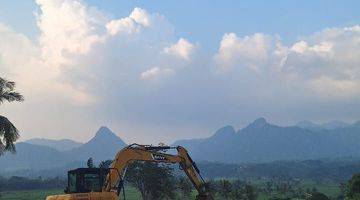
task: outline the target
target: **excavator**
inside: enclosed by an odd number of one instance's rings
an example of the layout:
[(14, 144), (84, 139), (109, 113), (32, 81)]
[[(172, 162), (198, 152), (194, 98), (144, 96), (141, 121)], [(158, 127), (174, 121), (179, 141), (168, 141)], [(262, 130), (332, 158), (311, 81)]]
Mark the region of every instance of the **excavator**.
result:
[[(187, 151), (184, 147), (180, 146), (175, 147), (162, 145), (158, 146), (146, 145), (132, 144), (119, 151), (116, 155), (109, 168), (80, 168), (68, 171), (68, 185), (65, 190), (65, 194), (47, 196), (46, 200), (112, 200), (125, 199), (124, 184), (124, 180), (127, 167), (135, 161), (151, 162), (158, 163), (179, 164), (179, 169), (183, 170), (197, 191), (198, 193), (195, 200), (213, 200), (213, 198), (207, 190), (204, 183), (205, 183), (196, 164), (189, 155)], [(177, 154), (171, 154), (167, 152), (172, 149), (177, 150)], [(121, 196), (121, 190), (123, 190), (123, 196)]]

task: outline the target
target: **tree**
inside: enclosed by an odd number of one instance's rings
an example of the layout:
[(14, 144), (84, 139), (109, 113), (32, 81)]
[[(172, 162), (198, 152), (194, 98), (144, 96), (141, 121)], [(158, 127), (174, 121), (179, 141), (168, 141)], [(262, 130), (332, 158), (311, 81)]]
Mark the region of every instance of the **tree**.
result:
[(232, 186), (230, 182), (231, 181), (225, 180), (227, 179), (223, 179), (219, 181), (219, 194), (225, 199), (229, 199), (230, 197), (230, 193), (231, 195), (232, 188), (231, 188)]
[(87, 160), (87, 167), (89, 168), (93, 168), (94, 167), (93, 160), (91, 157)]
[(110, 167), (112, 163), (112, 160), (104, 160), (106, 161), (101, 161), (99, 165), (99, 168), (105, 168), (106, 169)]
[[(0, 155), (1, 155), (7, 151), (14, 152), (15, 152), (15, 147), (14, 142), (19, 138), (19, 134), (17, 128), (5, 117), (0, 115)], [(9, 81), (0, 77), (0, 104), (1, 104), (5, 101), (9, 102), (18, 101), (22, 101), (24, 100), (23, 96), (19, 93), (15, 91), (15, 82)]]
[(348, 182), (345, 193), (345, 199), (354, 200), (360, 200), (360, 174), (354, 174), (350, 180)]
[(140, 191), (143, 200), (166, 199), (175, 199), (175, 194), (176, 186), (174, 177), (173, 173), (173, 169), (165, 165), (161, 165), (156, 163), (142, 162), (134, 162), (128, 167), (125, 180), (130, 183)]
[(180, 194), (183, 200), (184, 199), (190, 199), (193, 187), (190, 181), (187, 179), (183, 177), (179, 178), (177, 185), (178, 185), (178, 187), (179, 191), (180, 189)]
[(312, 193), (310, 198), (308, 199), (311, 200), (330, 200), (325, 194), (317, 192), (313, 192), (315, 193)]
[(231, 195), (232, 199), (244, 199), (245, 192), (244, 188), (245, 186), (245, 182), (244, 182), (240, 180), (235, 180), (232, 185), (232, 190)]
[(248, 184), (246, 185), (245, 186), (245, 193), (246, 195), (248, 200), (256, 200), (257, 196), (257, 194), (254, 187)]
[(216, 182), (213, 180), (208, 180), (204, 183), (204, 187), (206, 190), (207, 191), (212, 195), (210, 196), (214, 196), (212, 197), (216, 196), (216, 194), (218, 190)]

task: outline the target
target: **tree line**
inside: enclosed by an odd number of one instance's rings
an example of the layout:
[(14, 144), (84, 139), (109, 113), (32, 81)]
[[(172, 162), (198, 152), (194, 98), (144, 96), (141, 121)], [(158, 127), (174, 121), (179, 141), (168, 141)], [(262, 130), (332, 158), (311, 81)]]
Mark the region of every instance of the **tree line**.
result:
[(47, 178), (45, 179), (41, 177), (35, 178), (30, 178), (13, 176), (13, 177), (8, 178), (0, 177), (0, 189), (3, 191), (25, 190), (38, 189), (54, 189), (63, 188), (67, 185), (67, 181), (64, 179), (58, 177), (52, 178)]

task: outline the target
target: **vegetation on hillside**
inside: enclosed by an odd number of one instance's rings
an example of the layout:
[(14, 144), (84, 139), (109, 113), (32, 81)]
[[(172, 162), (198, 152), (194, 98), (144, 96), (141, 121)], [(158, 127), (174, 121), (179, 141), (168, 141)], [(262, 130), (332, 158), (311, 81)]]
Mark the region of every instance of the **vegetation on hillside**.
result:
[[(15, 152), (15, 147), (14, 142), (19, 138), (19, 134), (17, 129), (10, 120), (9, 120), (4, 116), (0, 116), (0, 155), (2, 154), (6, 151)], [(18, 101), (22, 101), (24, 100), (23, 96), (19, 93), (15, 91), (15, 82), (11, 81), (9, 81), (0, 77), (0, 105), (5, 101), (9, 102)]]

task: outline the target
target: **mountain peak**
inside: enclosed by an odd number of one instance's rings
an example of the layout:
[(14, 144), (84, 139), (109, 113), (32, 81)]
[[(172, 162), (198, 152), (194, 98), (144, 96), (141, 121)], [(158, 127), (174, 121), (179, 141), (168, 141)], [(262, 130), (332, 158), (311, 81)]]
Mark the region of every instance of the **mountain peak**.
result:
[(98, 131), (97, 131), (95, 135), (88, 143), (90, 142), (94, 142), (96, 141), (100, 142), (117, 141), (121, 141), (123, 144), (123, 142), (119, 136), (118, 136), (107, 127), (105, 126), (101, 126)]
[(116, 136), (109, 128), (105, 126), (101, 126), (97, 132), (96, 131), (95, 138), (96, 136), (107, 135), (114, 135)]
[(216, 131), (216, 133), (211, 137), (217, 137), (228, 136), (232, 135), (236, 133), (234, 128), (232, 127), (234, 126), (227, 125), (229, 126), (225, 126)]
[(256, 125), (266, 125), (267, 123), (266, 119), (262, 117), (261, 117), (257, 119), (251, 124)]
[(257, 128), (261, 128), (267, 125), (268, 125), (268, 123), (265, 118), (261, 117), (255, 120), (255, 121), (248, 125), (248, 127)]
[(115, 153), (121, 149), (126, 146), (126, 143), (118, 136), (108, 128), (102, 125), (96, 133), (95, 136), (86, 143), (78, 148), (71, 152), (70, 153), (79, 155), (77, 157), (77, 158), (82, 160), (91, 157), (95, 160), (99, 161), (100, 160), (108, 159), (113, 157)]

